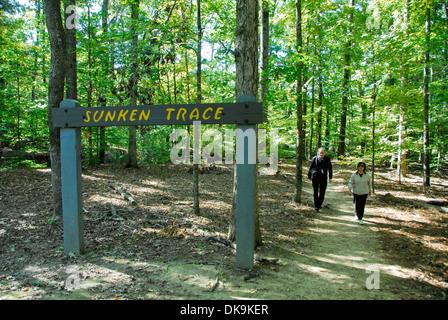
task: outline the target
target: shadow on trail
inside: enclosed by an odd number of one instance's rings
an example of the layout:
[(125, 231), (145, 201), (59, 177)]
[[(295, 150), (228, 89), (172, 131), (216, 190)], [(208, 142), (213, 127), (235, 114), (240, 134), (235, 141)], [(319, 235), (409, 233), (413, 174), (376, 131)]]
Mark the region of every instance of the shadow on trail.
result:
[(365, 223), (361, 226), (354, 219), (353, 206), (350, 198), (338, 182), (333, 182), (328, 188), (324, 205), (320, 212), (316, 214), (308, 229), (311, 238), (310, 243), (297, 258), (289, 262), (293, 268), (297, 268), (296, 281), (300, 281), (307, 291), (298, 293), (297, 298), (312, 299), (340, 299), (344, 300), (353, 299), (379, 299), (383, 300), (400, 299), (398, 294), (403, 286), (412, 275), (412, 271), (397, 265), (388, 264), (382, 254), (382, 244), (375, 232), (375, 223), (368, 219), (369, 209), (367, 209)]

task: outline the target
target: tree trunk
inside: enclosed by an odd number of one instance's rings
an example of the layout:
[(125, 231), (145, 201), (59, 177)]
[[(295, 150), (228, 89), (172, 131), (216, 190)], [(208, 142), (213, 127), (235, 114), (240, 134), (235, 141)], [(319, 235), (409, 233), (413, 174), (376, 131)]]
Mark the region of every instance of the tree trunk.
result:
[(322, 125), (323, 109), (322, 111), (323, 105), (323, 90), (322, 77), (319, 77), (318, 94), (318, 108), (317, 129), (317, 142), (316, 149), (318, 149), (322, 147)]
[(60, 130), (53, 127), (52, 112), (52, 108), (58, 108), (64, 96), (64, 84), (66, 69), (67, 50), (65, 34), (61, 14), (61, 5), (60, 1), (45, 0), (45, 5), (46, 23), (50, 40), (51, 52), (51, 58), (48, 95), (49, 138), (50, 142), (50, 154), (52, 175), (51, 176), (53, 195), (54, 216), (62, 217), (61, 161), (60, 156)]
[[(318, 104), (317, 123), (316, 132), (317, 130), (316, 145), (316, 150), (322, 147), (322, 123), (323, 109), (322, 111), (323, 103), (323, 66), (322, 49), (321, 38), (322, 38), (321, 34), (321, 30), (318, 30), (317, 39), (318, 62), (317, 67), (318, 89)], [(317, 17), (317, 22), (320, 23), (320, 10)], [(313, 153), (310, 153), (311, 157)]]
[[(138, 59), (138, 37), (137, 28), (139, 13), (139, 8), (140, 0), (134, 0), (131, 4), (131, 52), (132, 59), (131, 66), (131, 73), (129, 83), (129, 92), (131, 100), (131, 105), (136, 107), (137, 103), (137, 95), (138, 73), (138, 69), (139, 67), (137, 59)], [(128, 157), (126, 167), (138, 168), (137, 159), (137, 133), (136, 126), (130, 126), (129, 129), (128, 153)]]
[[(77, 47), (76, 32), (76, 28), (67, 28), (68, 25), (66, 24), (65, 34), (66, 38), (67, 52), (66, 75), (66, 98), (69, 99), (78, 100), (77, 87), (77, 52), (76, 54)], [(65, 2), (65, 16), (66, 22), (71, 13), (67, 13), (67, 7), (71, 6), (74, 8), (76, 5), (76, 0), (69, 0)]]
[(309, 158), (312, 158), (313, 150), (313, 143), (314, 127), (314, 123), (315, 97), (315, 70), (314, 67), (312, 71), (313, 77), (311, 91), (311, 111), (310, 128), (309, 135), (310, 135), (308, 148)]
[[(87, 92), (87, 107), (90, 108), (92, 107), (93, 81), (92, 70), (92, 43), (91, 21), (90, 6), (87, 6), (87, 20), (88, 40), (88, 72), (89, 78)], [(94, 145), (93, 144), (93, 132), (95, 128), (89, 127), (87, 129), (88, 144), (89, 146), (88, 150), (89, 158), (89, 163), (92, 164), (94, 163), (93, 154)]]
[(372, 133), (371, 137), (372, 141), (372, 158), (371, 179), (371, 185), (372, 193), (375, 193), (375, 128), (376, 124), (375, 119), (375, 108), (377, 92), (376, 79), (376, 63), (375, 46), (374, 44), (372, 45), (373, 49), (373, 63), (372, 61), (373, 67), (373, 92), (371, 96), (371, 127)]
[[(262, 73), (261, 82), (261, 94), (260, 99), (263, 103), (264, 101), (268, 87), (269, 74), (268, 76), (267, 71), (269, 60), (269, 48), (270, 50), (269, 43), (269, 15), (270, 17), (269, 8), (269, 4), (267, 0), (263, 0), (262, 3), (262, 61), (261, 59), (262, 64), (261, 69)], [(267, 108), (266, 104), (264, 107)]]
[[(250, 94), (258, 98), (258, 49), (259, 45), (258, 32), (258, 12), (259, 8), (257, 0), (237, 0), (236, 9), (235, 51), (236, 71), (236, 88), (235, 92), (237, 98), (244, 94)], [(236, 197), (237, 187), (236, 165), (234, 166), (233, 201), (228, 236), (229, 240), (236, 241)], [(258, 196), (256, 196), (255, 215), (255, 247), (262, 245), (261, 233), (260, 229), (258, 209)], [(256, 180), (256, 189), (255, 194), (258, 195), (258, 177)], [(258, 164), (256, 170), (258, 176)]]
[(429, 76), (430, 52), (430, 8), (429, 4), (426, 4), (427, 7), (425, 13), (426, 18), (425, 37), (425, 43), (426, 47), (425, 52), (424, 78), (423, 89), (423, 94), (424, 106), (423, 110), (424, 116), (424, 125), (423, 150), (424, 155), (423, 168), (423, 188), (426, 192), (430, 185), (430, 156), (431, 154), (429, 142)]
[(350, 0), (349, 14), (348, 39), (346, 45), (346, 51), (344, 57), (345, 64), (343, 81), (342, 100), (341, 118), (340, 127), (339, 140), (337, 153), (338, 157), (345, 155), (346, 121), (347, 122), (348, 97), (349, 91), (350, 70), (351, 52), (352, 42), (351, 27), (353, 20), (354, 0)]
[[(200, 104), (202, 100), (201, 80), (202, 74), (202, 37), (201, 14), (201, 1), (197, 0), (197, 18), (198, 38), (197, 61), (197, 103)], [(199, 215), (200, 211), (199, 200), (199, 165), (196, 160), (193, 163), (193, 200), (194, 198), (193, 208), (194, 214)], [(198, 134), (201, 135), (200, 128)], [(199, 139), (199, 137), (196, 138)]]
[(301, 152), (302, 164), (306, 157), (306, 148), (307, 144), (306, 137), (307, 123), (306, 125), (307, 105), (307, 99), (308, 93), (307, 95), (308, 87), (308, 82), (305, 82), (307, 77), (306, 71), (307, 71), (305, 64), (303, 64), (301, 79), (302, 77), (302, 88), (301, 92), (302, 100), (302, 106), (301, 110), (302, 116), (302, 126), (300, 126), (300, 130)]
[[(400, 104), (399, 115), (399, 153), (398, 161), (397, 172), (399, 176), (399, 181), (401, 184), (401, 177), (406, 177), (407, 171), (407, 149), (403, 148), (403, 144), (406, 138), (406, 129), (404, 117), (406, 113), (406, 106), (408, 105), (407, 101)], [(409, 71), (404, 56), (401, 59), (401, 95), (404, 96), (405, 95), (406, 87), (408, 80)], [(404, 22), (407, 26), (409, 23), (410, 10), (409, 5), (409, 0), (407, 0), (404, 17)], [(405, 31), (405, 36), (408, 37), (408, 27)]]
[(398, 143), (397, 164), (397, 171), (398, 181), (400, 185), (402, 183), (401, 176), (402, 178), (403, 159), (403, 109), (400, 105), (399, 112), (398, 135)]
[[(367, 124), (367, 106), (365, 100), (365, 89), (361, 83), (359, 86), (360, 101), (361, 111), (361, 122), (362, 126), (366, 126)], [(361, 153), (365, 153), (367, 144), (366, 137), (362, 136), (361, 137), (360, 145), (361, 147)]]
[(375, 92), (372, 96), (372, 144), (372, 169), (371, 167), (372, 172), (371, 176), (372, 192), (373, 194), (375, 191), (375, 143), (375, 106), (376, 94)]
[(372, 96), (372, 193), (375, 193), (375, 106), (376, 94), (375, 92)]
[[(303, 63), (300, 61), (297, 66), (298, 70), (298, 78), (296, 83), (297, 105), (296, 109), (297, 123), (297, 134), (296, 157), (296, 169), (295, 176), (296, 174), (295, 188), (294, 201), (298, 203), (302, 203), (302, 169), (304, 149), (303, 118), (303, 93), (302, 91), (303, 81), (302, 77), (303, 73)], [(296, 38), (297, 48), (299, 55), (299, 57), (302, 52), (302, 47), (303, 43), (302, 38), (302, 9), (301, 0), (296, 0)]]
[[(100, 127), (99, 140), (99, 162), (104, 163), (105, 161), (106, 143), (105, 139), (106, 135), (106, 127)], [(102, 11), (102, 32), (105, 36), (108, 32), (108, 18), (109, 0), (103, 0)], [(107, 101), (105, 96), (105, 92), (108, 87), (104, 85), (100, 90), (100, 96), (98, 100), (100, 101), (100, 105), (105, 106), (107, 105)], [(106, 70), (108, 73), (110, 69), (109, 58), (109, 53), (105, 52), (103, 59), (103, 70)], [(107, 40), (105, 40), (106, 43), (101, 44), (108, 46)]]

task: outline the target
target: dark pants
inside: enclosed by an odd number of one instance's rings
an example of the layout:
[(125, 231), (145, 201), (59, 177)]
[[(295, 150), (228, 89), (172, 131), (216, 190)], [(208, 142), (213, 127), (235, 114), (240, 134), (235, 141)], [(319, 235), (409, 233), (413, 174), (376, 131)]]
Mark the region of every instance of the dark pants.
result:
[(361, 195), (353, 194), (353, 200), (355, 213), (358, 219), (362, 219), (364, 215), (364, 211), (367, 197), (369, 195), (365, 194)]
[(314, 202), (315, 208), (319, 208), (321, 207), (324, 200), (326, 188), (327, 188), (327, 179), (318, 178), (314, 178), (316, 179), (313, 179), (312, 184), (314, 192)]

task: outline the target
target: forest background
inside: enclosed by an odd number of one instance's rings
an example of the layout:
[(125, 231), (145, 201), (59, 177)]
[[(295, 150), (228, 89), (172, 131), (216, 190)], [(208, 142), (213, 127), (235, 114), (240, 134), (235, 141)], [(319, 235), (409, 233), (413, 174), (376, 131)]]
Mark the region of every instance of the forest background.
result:
[[(311, 158), (320, 146), (327, 147), (330, 157), (349, 163), (365, 160), (372, 167), (385, 164), (396, 168), (398, 182), (410, 166), (420, 170), (422, 177), (422, 188), (430, 186), (430, 176), (447, 163), (448, 112), (448, 1), (383, 0), (361, 1), (300, 1), (260, 0), (259, 100), (263, 102), (268, 119), (260, 128), (277, 128), (279, 135), (279, 157), (294, 159), (299, 152), (302, 158)], [(235, 102), (235, 45), (236, 1), (194, 1), (190, 0), (150, 1), (63, 1), (62, 12), (70, 5), (75, 5), (66, 11), (65, 27), (75, 35), (75, 45), (67, 43), (69, 55), (75, 53), (76, 76), (67, 75), (66, 97), (75, 95), (82, 107), (125, 105), (154, 105), (205, 102), (212, 103)], [(48, 165), (50, 145), (49, 136), (49, 85), (51, 50), (42, 0), (22, 1), (0, 0), (0, 164), (3, 168)], [(130, 133), (127, 127), (82, 128), (83, 161), (87, 163), (130, 162), (128, 152)], [(134, 163), (165, 163), (170, 161), (172, 126), (139, 126), (135, 132), (136, 158)], [(298, 42), (298, 16), (301, 38)], [(227, 126), (214, 126), (223, 131)]]

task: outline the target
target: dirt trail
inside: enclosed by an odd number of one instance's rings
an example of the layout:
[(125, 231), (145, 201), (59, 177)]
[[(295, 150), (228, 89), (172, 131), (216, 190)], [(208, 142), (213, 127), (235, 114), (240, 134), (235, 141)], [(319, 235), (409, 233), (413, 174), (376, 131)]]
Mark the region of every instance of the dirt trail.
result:
[[(266, 246), (260, 252), (264, 257), (280, 259), (278, 264), (259, 265), (254, 272), (258, 275), (247, 281), (242, 280), (247, 273), (214, 266), (192, 266), (189, 273), (199, 287), (210, 286), (215, 282), (213, 278), (219, 278), (220, 286), (212, 293), (201, 291), (189, 292), (190, 296), (185, 298), (214, 299), (243, 298), (287, 300), (291, 299), (334, 300), (351, 300), (355, 299), (370, 300), (378, 299), (383, 300), (399, 299), (400, 288), (403, 278), (407, 278), (409, 271), (386, 263), (381, 251), (381, 243), (375, 231), (375, 222), (369, 221), (367, 209), (364, 225), (359, 225), (354, 219), (352, 204), (344, 181), (336, 179), (328, 187), (324, 208), (316, 214), (309, 227), (307, 237), (298, 236), (285, 246)], [(171, 267), (171, 274), (181, 275), (188, 278), (184, 266)], [(192, 276), (195, 274), (202, 274), (202, 286), (198, 283), (199, 278)]]
[[(159, 180), (154, 174), (145, 189), (134, 188), (134, 193), (144, 205), (142, 209), (120, 205), (118, 197), (114, 203), (126, 219), (117, 221), (103, 215), (91, 213), (102, 208), (101, 199), (116, 199), (104, 180), (110, 173), (106, 170), (98, 173), (101, 180), (94, 180), (93, 187), (89, 189), (89, 172), (85, 173), (86, 198), (100, 199), (85, 201), (90, 212), (86, 217), (87, 253), (78, 257), (69, 257), (63, 253), (60, 243), (62, 226), (60, 222), (46, 223), (48, 202), (45, 189), (32, 186), (49, 184), (48, 172), (26, 171), (29, 177), (34, 179), (26, 193), (9, 191), (22, 189), (20, 172), (9, 172), (8, 197), (3, 197), (4, 213), (0, 220), (0, 236), (1, 248), (0, 299), (111, 299), (220, 300), (243, 299), (274, 300), (351, 300), (355, 299), (374, 300), (406, 299), (402, 291), (417, 291), (413, 286), (418, 274), (386, 259), (379, 235), (380, 226), (375, 218), (374, 206), (367, 203), (365, 222), (362, 226), (354, 221), (352, 204), (344, 178), (338, 174), (328, 187), (324, 206), (318, 214), (304, 204), (298, 205), (291, 201), (293, 188), (288, 180), (281, 176), (264, 177), (260, 198), (263, 207), (260, 212), (261, 227), (264, 231), (263, 245), (255, 252), (260, 256), (271, 260), (256, 263), (252, 272), (235, 269), (235, 255), (229, 247), (196, 233), (194, 226), (206, 229), (208, 223), (223, 221), (222, 231), (226, 229), (227, 218), (222, 214), (227, 208), (216, 209), (217, 201), (211, 202), (211, 208), (201, 217), (190, 215), (183, 202), (174, 205), (176, 197), (167, 192), (174, 186), (181, 188), (192, 178), (187, 174), (175, 176), (176, 185), (167, 178), (161, 181), (161, 186), (170, 186), (160, 195), (149, 187)], [(302, 196), (308, 204), (312, 197), (310, 184), (306, 181)], [(222, 183), (227, 181), (231, 190), (232, 175), (211, 176)], [(122, 180), (130, 189), (140, 178)], [(24, 197), (33, 192), (37, 200), (30, 205)], [(182, 190), (174, 189), (178, 197)], [(211, 191), (214, 185), (206, 185)]]
[(289, 298), (308, 299), (399, 299), (398, 292), (400, 277), (405, 276), (402, 270), (395, 266), (386, 264), (381, 251), (381, 244), (375, 231), (375, 224), (368, 219), (369, 208), (366, 209), (365, 223), (361, 225), (354, 221), (353, 206), (344, 181), (336, 179), (328, 186), (324, 206), (316, 216), (309, 228), (311, 235), (308, 247), (300, 254), (293, 257), (288, 263), (290, 271), (284, 273), (293, 275), (290, 280), (297, 284), (296, 290), (292, 290)]
[[(375, 231), (375, 222), (369, 221), (367, 208), (364, 225), (359, 225), (354, 219), (353, 209), (350, 196), (343, 180), (336, 179), (328, 186), (324, 206), (312, 221), (308, 229), (310, 236), (305, 239), (297, 237), (294, 245), (289, 246), (289, 250), (269, 248), (266, 253), (271, 258), (280, 258), (279, 269), (276, 273), (266, 268), (261, 268), (262, 278), (253, 280), (256, 285), (251, 289), (258, 292), (252, 297), (263, 299), (312, 299), (345, 300), (360, 299), (367, 300), (378, 299), (383, 300), (400, 299), (399, 293), (400, 281), (408, 277), (407, 270), (386, 263), (381, 251), (381, 244)], [(243, 286), (250, 291), (250, 284), (246, 283)]]
[[(369, 207), (366, 211), (365, 224), (359, 225), (354, 219), (352, 204), (343, 179), (334, 179), (327, 189), (326, 199), (322, 210), (313, 217), (305, 235), (300, 233), (284, 242), (274, 242), (262, 246), (258, 254), (269, 259), (279, 259), (278, 263), (257, 264), (252, 272), (238, 270), (233, 267), (233, 259), (231, 255), (226, 263), (198, 264), (172, 261), (168, 263), (142, 263), (140, 267), (148, 271), (148, 278), (141, 281), (155, 282), (159, 288), (154, 291), (142, 292), (143, 298), (156, 299), (186, 299), (215, 300), (224, 299), (327, 300), (351, 300), (355, 299), (370, 300), (378, 299), (382, 300), (399, 299), (400, 283), (407, 274), (399, 267), (387, 264), (382, 255), (380, 241), (375, 231), (375, 223), (368, 219)], [(71, 298), (87, 298), (90, 294), (83, 290), (98, 284), (98, 278), (92, 281), (82, 280), (79, 288)], [(129, 268), (135, 268), (136, 263), (113, 261), (114, 269), (120, 272)], [(310, 197), (308, 187), (304, 192)], [(124, 267), (116, 267), (122, 263)]]

